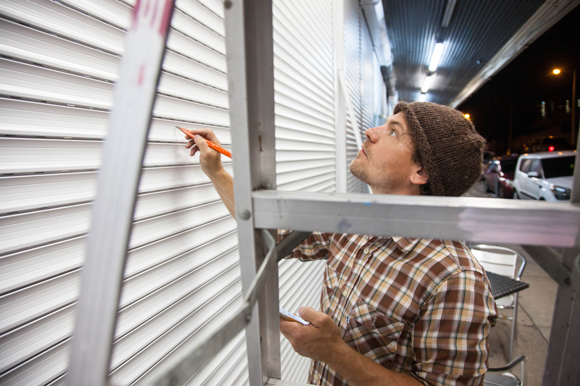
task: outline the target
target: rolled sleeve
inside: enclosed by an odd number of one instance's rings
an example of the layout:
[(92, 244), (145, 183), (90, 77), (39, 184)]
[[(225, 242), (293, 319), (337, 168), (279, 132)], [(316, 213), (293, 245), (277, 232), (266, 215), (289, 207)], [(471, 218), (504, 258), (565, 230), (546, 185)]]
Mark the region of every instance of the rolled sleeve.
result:
[[(328, 258), (328, 249), (330, 242), (331, 235), (319, 232), (314, 232), (288, 255), (284, 258), (295, 258), (302, 261), (325, 260)], [(278, 230), (278, 240), (279, 242), (292, 232), (289, 230)]]
[(419, 320), (414, 327), (412, 344), (416, 362), (413, 367), (413, 375), (427, 384), (436, 385), (480, 385), (488, 368), (489, 346), (488, 341), (491, 328), (497, 320), (497, 310), (491, 292), (486, 284), (486, 279), (481, 273), (474, 271), (461, 271), (441, 283), (424, 305)]

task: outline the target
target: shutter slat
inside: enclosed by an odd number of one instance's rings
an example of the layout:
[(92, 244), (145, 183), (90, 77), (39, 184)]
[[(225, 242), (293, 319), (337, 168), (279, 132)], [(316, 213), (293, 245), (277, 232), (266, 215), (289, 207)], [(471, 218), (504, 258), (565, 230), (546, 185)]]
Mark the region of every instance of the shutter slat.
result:
[[(198, 302), (199, 296), (214, 295), (228, 287), (235, 284), (239, 279), (239, 269), (238, 265), (221, 266), (223, 259), (228, 260), (235, 259), (238, 253), (233, 251), (225, 254), (204, 265), (198, 269), (190, 272), (176, 280), (155, 288), (151, 292), (138, 301), (121, 308), (119, 311), (116, 335), (120, 340), (125, 336), (157, 315), (162, 314), (167, 308), (178, 307)], [(208, 274), (218, 272), (210, 277)], [(191, 311), (193, 308), (184, 308)]]
[[(7, 135), (27, 137), (34, 136), (61, 138), (86, 139), (102, 139), (106, 136), (108, 116), (106, 112), (81, 108), (43, 103), (25, 101), (14, 99), (0, 98), (0, 133)], [(152, 118), (149, 136), (149, 141), (166, 142), (179, 142), (185, 144), (184, 135), (174, 127), (178, 125), (190, 129), (209, 127), (218, 135), (222, 143), (226, 145), (232, 144), (229, 130), (224, 127), (158, 118)]]
[[(5, 254), (21, 249), (41, 246), (56, 240), (63, 240), (83, 235), (87, 232), (89, 224), (91, 204), (82, 204), (66, 207), (39, 211), (0, 218), (0, 228), (2, 232), (0, 238), (0, 254)], [(159, 239), (166, 235), (185, 230), (227, 215), (227, 210), (221, 202), (216, 201), (175, 212), (136, 222), (132, 234), (130, 246), (133, 247)], [(193, 214), (195, 218), (187, 218)]]
[(67, 338), (72, 333), (74, 325), (74, 305), (71, 304), (55, 311), (20, 328), (18, 331), (4, 335), (0, 337), (0, 344), (3, 348), (0, 358), (0, 374), (15, 366), (24, 359), (29, 359), (57, 344)]
[[(0, 59), (0, 93), (27, 99), (55, 102), (73, 106), (77, 105), (102, 109), (110, 109), (112, 103), (113, 83), (91, 79), (48, 69), (7, 60)], [(178, 99), (170, 96), (158, 95), (153, 114), (158, 117), (164, 117), (224, 126), (228, 126), (229, 120), (227, 110), (219, 106), (201, 104), (192, 100)], [(196, 87), (205, 88), (200, 83), (189, 82), (190, 89), (183, 96), (192, 97), (196, 95)], [(226, 95), (221, 91), (205, 87), (210, 90), (209, 95)], [(171, 75), (167, 75), (169, 84), (171, 87)], [(184, 88), (189, 84), (184, 81)], [(216, 102), (215, 97), (211, 100)]]
[[(242, 332), (228, 343), (221, 352), (217, 355), (188, 382), (187, 385), (196, 386), (204, 386), (207, 384), (219, 384), (215, 378), (221, 376), (223, 377), (221, 367), (227, 362), (232, 363), (233, 361), (229, 358), (246, 357), (245, 342), (245, 333)], [(236, 365), (231, 365), (231, 372), (235, 366)]]
[(56, 345), (36, 356), (21, 364), (17, 367), (4, 374), (0, 375), (0, 384), (15, 385), (40, 385), (45, 384), (57, 378), (63, 374), (68, 365), (68, 359), (70, 339)]
[[(213, 330), (228, 316), (232, 314), (241, 303), (241, 282), (238, 287), (234, 287), (229, 291), (219, 294), (201, 307), (195, 310), (191, 316), (166, 333), (162, 339), (158, 339), (136, 354), (129, 361), (114, 369), (111, 373), (110, 382), (120, 384), (129, 384), (134, 381), (138, 381), (143, 374), (143, 369), (152, 369), (165, 356), (181, 351), (185, 351), (206, 336)], [(239, 296), (232, 298), (233, 294), (239, 294)]]
[[(100, 164), (102, 141), (65, 140), (51, 139), (21, 139), (5, 137), (0, 137), (0, 147), (1, 151), (0, 160), (0, 174), (27, 173), (96, 170)], [(183, 144), (165, 143), (149, 143), (147, 147), (144, 162), (145, 167), (154, 167), (199, 164), (198, 157), (190, 157)], [(225, 144), (223, 148), (229, 148)], [(232, 161), (223, 161), (227, 163)]]
[[(195, 3), (199, 3), (204, 6), (218, 17), (223, 20), (224, 18), (224, 5), (222, 0), (197, 0), (198, 1)], [(181, 8), (181, 2), (185, 2), (185, 0), (178, 0), (179, 5)]]
[[(115, 369), (128, 361), (142, 350), (141, 348), (162, 338), (166, 339), (165, 334), (172, 333), (176, 326), (181, 326), (188, 318), (190, 323), (202, 323), (213, 315), (205, 313), (204, 306), (213, 306), (210, 301), (215, 301), (216, 294), (222, 297), (227, 303), (241, 293), (241, 283), (237, 280), (232, 283), (227, 283), (226, 288), (214, 289), (215, 292), (203, 291), (196, 296), (190, 296), (186, 299), (157, 314), (129, 332), (116, 341), (111, 364), (111, 368)], [(220, 265), (216, 266), (214, 272), (205, 272), (213, 276), (231, 266), (227, 264), (237, 264), (237, 255), (233, 255), (230, 260), (220, 259)], [(149, 356), (162, 358), (162, 352), (151, 352)], [(170, 344), (169, 350), (178, 344)], [(195, 327), (184, 333), (189, 334)]]
[[(18, 176), (8, 176), (0, 177), (0, 214), (6, 214), (31, 210), (39, 208), (48, 208), (60, 206), (66, 206), (90, 201), (93, 197), (96, 184), (97, 172), (90, 172), (45, 174)], [(143, 169), (141, 183), (139, 189), (140, 193), (182, 188), (198, 184), (208, 183), (209, 179), (201, 171), (199, 165), (150, 168)], [(231, 172), (231, 163), (224, 165), (225, 169)], [(37, 194), (39, 190), (43, 191), (42, 195)]]
[(107, 52), (115, 54), (121, 54), (123, 50), (124, 31), (82, 14), (69, 8), (54, 2), (38, 0), (5, 0), (0, 3), (0, 14), (25, 24), (69, 39), (93, 47), (99, 48)]
[(223, 2), (219, 1), (204, 0), (199, 2), (193, 1), (178, 0), (176, 3), (176, 7), (182, 11), (222, 36), (225, 36), (225, 30), (223, 10)]

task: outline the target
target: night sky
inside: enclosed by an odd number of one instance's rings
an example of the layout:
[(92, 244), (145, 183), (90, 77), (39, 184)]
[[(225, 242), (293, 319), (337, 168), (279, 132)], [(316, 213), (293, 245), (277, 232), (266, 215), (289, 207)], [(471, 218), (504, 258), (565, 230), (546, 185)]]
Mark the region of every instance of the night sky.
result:
[[(580, 76), (580, 7), (579, 5), (535, 41), (516, 58), (469, 98), (460, 105), (457, 109), (469, 114), (477, 130), (487, 139), (489, 147), (499, 155), (503, 154), (508, 150), (510, 118), (510, 108), (513, 108), (512, 135), (511, 152), (522, 152), (521, 144), (550, 135), (570, 138), (571, 114), (566, 112), (566, 100), (572, 100), (572, 70), (576, 67), (576, 99), (580, 98), (579, 80)], [(558, 77), (552, 74), (552, 68), (560, 68), (562, 72)], [(546, 102), (545, 117), (541, 115), (541, 101)], [(577, 130), (580, 109), (576, 109), (576, 128)]]

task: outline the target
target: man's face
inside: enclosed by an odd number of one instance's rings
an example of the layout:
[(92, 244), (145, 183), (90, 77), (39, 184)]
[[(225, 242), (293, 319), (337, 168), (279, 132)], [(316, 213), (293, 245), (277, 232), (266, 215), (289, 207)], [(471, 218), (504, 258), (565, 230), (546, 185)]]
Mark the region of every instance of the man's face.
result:
[(413, 161), (414, 143), (410, 133), (406, 117), (402, 111), (389, 117), (385, 125), (367, 130), (366, 134), (368, 139), (363, 143), (362, 148), (350, 165), (350, 170), (353, 175), (369, 185), (375, 194), (420, 194), (418, 175), (424, 173), (422, 168)]

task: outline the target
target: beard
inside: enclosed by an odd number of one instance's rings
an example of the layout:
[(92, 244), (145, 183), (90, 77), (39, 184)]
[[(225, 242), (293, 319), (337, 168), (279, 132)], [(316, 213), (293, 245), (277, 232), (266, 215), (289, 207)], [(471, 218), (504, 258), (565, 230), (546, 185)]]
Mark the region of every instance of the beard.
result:
[(360, 161), (358, 156), (350, 163), (349, 167), (351, 174), (354, 176), (358, 179), (367, 184), (368, 184), (368, 176), (367, 171)]

